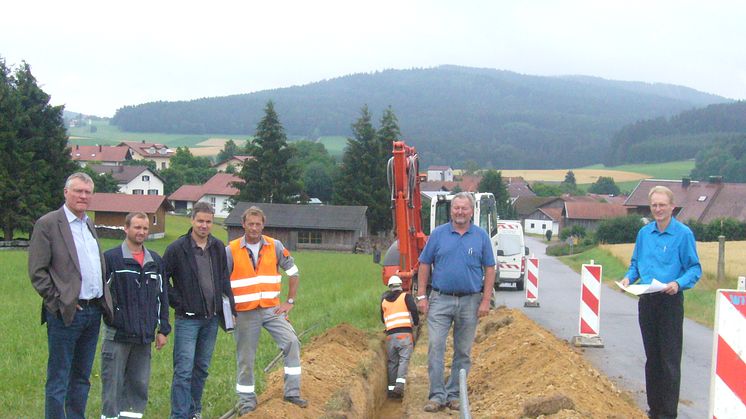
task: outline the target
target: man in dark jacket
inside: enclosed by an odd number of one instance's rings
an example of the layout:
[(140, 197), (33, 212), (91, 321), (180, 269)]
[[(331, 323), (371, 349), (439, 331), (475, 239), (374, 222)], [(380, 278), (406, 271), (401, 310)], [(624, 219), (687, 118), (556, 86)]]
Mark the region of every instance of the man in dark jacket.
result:
[(121, 245), (105, 252), (106, 272), (106, 285), (112, 296), (112, 315), (105, 316), (104, 339), (101, 350), (102, 418), (142, 417), (147, 403), (151, 361), (151, 343), (155, 341), (156, 350), (160, 350), (167, 342), (167, 336), (170, 332), (167, 291), (162, 278), (163, 264), (159, 254), (145, 248), (143, 244), (149, 233), (149, 219), (145, 213), (135, 212), (127, 215), (124, 230), (127, 236)]
[(192, 209), (191, 229), (168, 246), (164, 254), (165, 278), (167, 282), (169, 303), (175, 310), (175, 334), (173, 358), (174, 370), (171, 392), (171, 419), (201, 418), (201, 400), (216, 339), (219, 319), (223, 314), (223, 295), (227, 298), (227, 304), (233, 317), (235, 313), (224, 243), (210, 234), (215, 211), (209, 203), (197, 202)]
[(401, 279), (395, 275), (390, 277), (388, 284), (389, 290), (383, 294), (381, 304), (381, 318), (386, 328), (386, 345), (388, 361), (388, 396), (394, 398), (401, 398), (403, 395), (409, 361), (414, 348), (413, 327), (419, 325), (419, 317), (415, 300), (411, 294), (403, 292)]

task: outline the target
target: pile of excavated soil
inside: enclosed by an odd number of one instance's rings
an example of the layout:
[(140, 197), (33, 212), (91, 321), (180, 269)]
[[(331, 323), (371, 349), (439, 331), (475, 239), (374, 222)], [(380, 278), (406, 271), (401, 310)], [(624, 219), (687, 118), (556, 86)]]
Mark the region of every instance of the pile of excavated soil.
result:
[[(481, 320), (472, 354), (473, 366), (468, 379), (471, 413), (474, 418), (511, 418), (530, 417), (567, 418), (645, 418), (644, 413), (638, 408), (629, 394), (620, 390), (607, 378), (594, 369), (582, 356), (582, 351), (571, 346), (540, 327), (519, 311), (500, 308)], [(385, 400), (386, 381), (385, 354), (382, 345), (383, 334), (371, 335), (344, 324), (328, 331), (303, 348), (302, 363), (303, 372), (302, 395), (311, 402), (308, 408), (302, 409), (282, 401), (282, 368), (269, 374), (267, 390), (260, 396), (258, 411), (245, 417), (339, 418), (425, 418), (458, 417), (458, 412), (446, 410), (435, 414), (422, 411), (428, 395), (426, 326), (423, 329), (410, 364), (404, 401)], [(446, 374), (450, 371), (450, 349), (446, 359)]]

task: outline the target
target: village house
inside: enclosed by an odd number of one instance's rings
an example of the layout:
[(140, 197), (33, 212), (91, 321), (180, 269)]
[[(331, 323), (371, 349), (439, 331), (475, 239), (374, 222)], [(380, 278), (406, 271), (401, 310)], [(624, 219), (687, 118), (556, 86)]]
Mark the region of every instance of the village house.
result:
[(576, 201), (569, 200), (564, 202), (564, 207), (562, 211), (562, 223), (561, 228), (568, 228), (576, 225), (583, 227), (587, 232), (595, 231), (602, 220), (617, 217), (622, 217), (627, 215), (627, 209), (624, 205), (591, 201), (584, 201), (586, 200)]
[(146, 142), (143, 139), (141, 142), (131, 141), (126, 141), (122, 142), (117, 146), (126, 146), (131, 150), (133, 160), (151, 160), (156, 162), (156, 167), (159, 171), (168, 168), (170, 164), (170, 158), (174, 155), (175, 151), (169, 148), (168, 146), (161, 144)]
[(97, 227), (123, 228), (126, 215), (131, 212), (142, 212), (147, 214), (150, 222), (149, 234), (148, 239), (159, 239), (165, 236), (166, 213), (173, 209), (164, 195), (137, 195), (110, 193), (93, 193), (88, 210), (94, 212), (94, 223)]
[(234, 182), (244, 182), (241, 178), (232, 174), (218, 172), (202, 185), (183, 185), (168, 197), (176, 212), (189, 213), (196, 202), (206, 202), (210, 204), (215, 211), (215, 216), (223, 218), (228, 216), (230, 212), (230, 199), (239, 194), (239, 190), (232, 186)]
[(228, 230), (229, 241), (244, 234), (241, 217), (244, 211), (253, 205), (262, 209), (267, 217), (263, 233), (281, 241), (291, 250), (301, 249), (338, 251), (353, 252), (358, 239), (368, 234), (368, 229), (366, 216), (367, 206), (311, 205), (256, 203), (238, 202), (224, 223)]
[(237, 155), (226, 159), (211, 166), (220, 172), (226, 172), (229, 166), (233, 167), (235, 173), (240, 172), (245, 161), (253, 158), (253, 156), (243, 155)]
[(448, 166), (429, 166), (427, 170), (427, 181), (431, 181), (450, 182), (454, 180), (454, 177), (452, 168)]
[(101, 174), (110, 173), (118, 183), (120, 193), (139, 195), (164, 195), (164, 181), (157, 173), (144, 166), (120, 166), (90, 165), (89, 167), (97, 173)]
[(674, 210), (673, 214), (679, 221), (686, 222), (690, 220), (707, 223), (720, 218), (732, 218), (742, 221), (746, 221), (746, 183), (724, 183), (720, 177), (710, 177), (709, 181), (693, 181), (687, 178), (680, 180), (670, 180), (648, 179), (642, 180), (623, 204), (632, 212), (645, 217), (651, 217), (650, 212), (648, 194), (651, 188), (659, 185), (668, 187), (674, 193)]
[(81, 167), (96, 163), (108, 166), (117, 166), (122, 165), (124, 161), (133, 159), (132, 153), (128, 147), (118, 146), (110, 146), (98, 145), (92, 146), (76, 145), (70, 148), (71, 159), (77, 163)]

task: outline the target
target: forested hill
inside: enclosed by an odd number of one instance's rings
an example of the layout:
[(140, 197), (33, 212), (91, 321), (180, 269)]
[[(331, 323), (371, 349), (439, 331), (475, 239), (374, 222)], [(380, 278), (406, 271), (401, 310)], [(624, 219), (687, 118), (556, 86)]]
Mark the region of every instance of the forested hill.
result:
[(701, 109), (686, 111), (669, 118), (660, 117), (637, 122), (624, 127), (613, 136), (606, 162), (609, 166), (634, 162), (663, 162), (694, 158), (700, 150), (727, 142), (740, 141), (746, 133), (746, 100), (732, 103), (711, 105)]
[(449, 66), (427, 69), (395, 70), (352, 75), (305, 85), (246, 94), (179, 102), (158, 102), (125, 107), (117, 111), (111, 122), (126, 131), (181, 133), (253, 134), (267, 101), (272, 100), (288, 135), (312, 139), (327, 135), (351, 135), (350, 125), (359, 117), (361, 107), (367, 103), (376, 120), (387, 106), (391, 106), (398, 118), (404, 138), (421, 152), (425, 164), (447, 164), (459, 166), (472, 159), (483, 167), (508, 168), (566, 168), (600, 162), (607, 154), (610, 137), (620, 128), (636, 121), (662, 116), (668, 117), (685, 110), (728, 101), (723, 98), (676, 86), (613, 81), (589, 77), (546, 77), (523, 75), (506, 71)]

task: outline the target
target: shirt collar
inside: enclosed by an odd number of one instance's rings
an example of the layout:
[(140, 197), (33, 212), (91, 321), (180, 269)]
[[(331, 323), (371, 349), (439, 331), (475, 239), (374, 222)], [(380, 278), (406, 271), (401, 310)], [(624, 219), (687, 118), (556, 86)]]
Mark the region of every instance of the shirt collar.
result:
[[(242, 234), (240, 242), (240, 247), (243, 248), (247, 248), (248, 246), (248, 244), (246, 240), (246, 236)], [(263, 234), (260, 238), (259, 244), (263, 245), (262, 246), (266, 245)]]
[(677, 220), (672, 216), (670, 221), (668, 225), (664, 231), (660, 231), (656, 222), (652, 220), (653, 225), (652, 232), (658, 234), (674, 234), (677, 229), (679, 224)]
[(88, 221), (88, 217), (86, 213), (84, 213), (82, 220), (75, 215), (67, 206), (68, 205), (64, 204), (63, 207), (68, 223), (72, 223), (76, 220), (81, 220), (82, 222), (86, 222)]
[[(448, 223), (450, 233), (455, 233), (456, 231), (453, 226), (453, 223), (451, 222)], [(474, 226), (473, 222), (470, 222), (469, 229), (463, 234), (466, 234), (471, 233), (474, 227)]]

